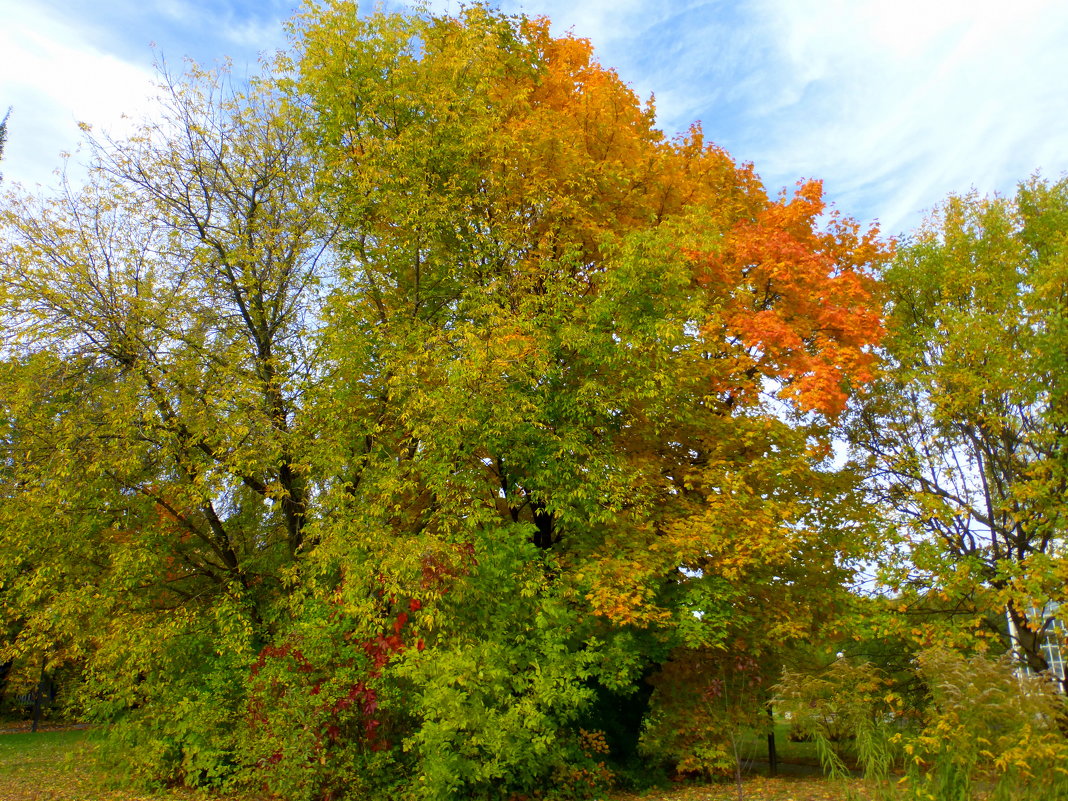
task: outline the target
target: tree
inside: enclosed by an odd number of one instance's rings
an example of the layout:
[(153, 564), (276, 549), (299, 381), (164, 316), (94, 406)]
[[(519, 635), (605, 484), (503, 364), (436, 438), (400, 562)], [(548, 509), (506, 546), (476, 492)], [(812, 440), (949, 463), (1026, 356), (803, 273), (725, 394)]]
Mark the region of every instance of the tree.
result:
[[(343, 3), (301, 23), (301, 81), (339, 230), (334, 244), (349, 259), (326, 309), (345, 409), (329, 442), (348, 474), (333, 496), (347, 599), (419, 597), (425, 651), (406, 650), (397, 671), (417, 688), (407, 692), (419, 726), (408, 742), (443, 794), (472, 791), (522, 754), (523, 770), (547, 776), (577, 726), (610, 731), (614, 757), (635, 751), (643, 720), (673, 699), (650, 698), (643, 679), (694, 648), (734, 649), (775, 663), (779, 645), (817, 627), (865, 540), (845, 477), (822, 469), (827, 424), (869, 370), (880, 321), (871, 301), (869, 271), (886, 252), (875, 236), (836, 216), (824, 232), (815, 223), (824, 210), (819, 183), (804, 183), (793, 197), (768, 199), (752, 170), (705, 141), (699, 129), (672, 141), (653, 128), (653, 115), (614, 74), (597, 64), (584, 40), (551, 38), (546, 20), (511, 20), (477, 6), (457, 20), (357, 16)], [(789, 423), (761, 393), (773, 382), (797, 414)], [(552, 676), (559, 690), (511, 683), (538, 670)], [(421, 582), (429, 561), (450, 578), (426, 588)], [(467, 674), (502, 681), (472, 689), (456, 678)], [(542, 711), (535, 723), (515, 724), (531, 706)], [(636, 724), (621, 719), (626, 706), (637, 709)]]
[(1041, 642), (1054, 633), (1047, 603), (1065, 600), (1065, 450), (1064, 309), (1068, 223), (1068, 181), (1050, 183), (1037, 178), (1022, 184), (1014, 198), (949, 197), (900, 252), (885, 276), (889, 333), (884, 343), (886, 360), (876, 384), (852, 421), (852, 439), (867, 467), (874, 496), (890, 510), (901, 534), (901, 557), (889, 581), (913, 614), (936, 611), (936, 619), (959, 621), (965, 631), (984, 629), (1014, 650), (1037, 672), (1049, 669)]
[(653, 127), (653, 110), (593, 59), (588, 41), (550, 36), (548, 21), (511, 18), (478, 5), (457, 16), (358, 14), (350, 3), (311, 10), (294, 22), (294, 52), (246, 90), (227, 92), (225, 76), (199, 71), (167, 86), (167, 119), (126, 141), (98, 140), (95, 182), (54, 201), (17, 200), (4, 214), (3, 311), (11, 335), (4, 372), (5, 493), (0, 513), (13, 532), (2, 553), (13, 611), (28, 620), (16, 648), (50, 647), (86, 662), (85, 708), (135, 739), (131, 753), (153, 775), (192, 784), (227, 783), (247, 771), (279, 793), (320, 798), (344, 793), (488, 796), (604, 776), (589, 743), (604, 743), (614, 764), (637, 758), (644, 723), (687, 701), (654, 692), (644, 679), (714, 651), (780, 661), (784, 642), (823, 626), (867, 536), (849, 477), (828, 467), (829, 427), (855, 386), (868, 379), (880, 326), (870, 278), (886, 247), (851, 221), (826, 212), (818, 181), (769, 199), (753, 172), (693, 131), (671, 141)]
[[(65, 186), (56, 199), (14, 197), (2, 210), (4, 350), (4, 540), (5, 600), (26, 620), (13, 651), (51, 649), (55, 660), (88, 657), (87, 707), (105, 719), (114, 712), (147, 718), (146, 737), (165, 740), (167, 731), (187, 725), (166, 699), (198, 699), (198, 714), (217, 716), (205, 739), (236, 710), (241, 667), (272, 635), (285, 572), (304, 546), (308, 495), (301, 427), (304, 399), (317, 378), (310, 327), (316, 313), (316, 286), (329, 232), (320, 213), (296, 119), (266, 79), (241, 92), (230, 90), (224, 74), (195, 71), (184, 82), (165, 79), (161, 121), (125, 141), (95, 140), (93, 173), (83, 189)], [(224, 699), (202, 678), (221, 664)], [(185, 781), (198, 781), (197, 767), (185, 764)]]
[[(0, 159), (2, 159), (3, 153), (7, 138), (7, 125), (11, 112), (11, 108), (9, 107), (0, 123)], [(0, 173), (0, 179), (2, 179), (2, 173)]]

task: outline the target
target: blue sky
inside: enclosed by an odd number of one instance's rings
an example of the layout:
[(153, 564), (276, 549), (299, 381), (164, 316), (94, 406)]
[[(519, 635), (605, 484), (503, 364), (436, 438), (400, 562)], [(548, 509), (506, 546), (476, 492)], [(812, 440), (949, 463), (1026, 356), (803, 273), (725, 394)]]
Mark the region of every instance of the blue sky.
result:
[[(500, 0), (505, 11), (549, 16), (557, 30), (591, 38), (600, 63), (613, 68), (642, 96), (655, 95), (660, 125), (668, 134), (701, 120), (707, 136), (743, 161), (752, 161), (772, 192), (804, 178), (823, 178), (828, 195), (843, 212), (867, 222), (878, 219), (886, 233), (899, 234), (915, 226), (928, 208), (952, 191), (1008, 192), (1036, 169), (1055, 179), (1068, 170), (1068, 5), (1058, 0), (736, 0)], [(78, 120), (121, 132), (124, 115), (142, 115), (152, 76), (152, 44), (174, 66), (187, 54), (205, 63), (230, 55), (239, 75), (254, 68), (257, 53), (286, 46), (282, 23), (297, 3), (293, 0), (0, 0), (0, 108), (14, 105), (3, 169), (6, 181), (49, 183), (62, 151), (76, 150)], [(434, 10), (457, 11), (458, 0), (431, 0)]]

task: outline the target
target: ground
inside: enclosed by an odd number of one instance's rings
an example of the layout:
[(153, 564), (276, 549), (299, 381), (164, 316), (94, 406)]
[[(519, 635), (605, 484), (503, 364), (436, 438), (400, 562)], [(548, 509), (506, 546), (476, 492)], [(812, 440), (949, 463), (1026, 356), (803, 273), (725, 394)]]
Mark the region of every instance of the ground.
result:
[(7, 733), (0, 734), (0, 801), (207, 801), (208, 795), (183, 792), (164, 792), (146, 795), (119, 788), (95, 767), (86, 754), (88, 732), (83, 728), (46, 728), (36, 733), (18, 731), (16, 727), (6, 727)]
[[(83, 728), (57, 727), (31, 733), (24, 727), (10, 727), (0, 734), (0, 801), (223, 801), (217, 796), (185, 791), (166, 791), (144, 794), (117, 787), (111, 778), (94, 766), (89, 754), (88, 732)], [(751, 775), (744, 780), (742, 791), (743, 801), (860, 801), (866, 797), (860, 783), (833, 782), (817, 777), (791, 777), (772, 779)], [(734, 784), (719, 785), (683, 785), (642, 794), (615, 794), (610, 801), (735, 801), (740, 797)], [(231, 797), (230, 801), (255, 801), (251, 798), (240, 799)]]

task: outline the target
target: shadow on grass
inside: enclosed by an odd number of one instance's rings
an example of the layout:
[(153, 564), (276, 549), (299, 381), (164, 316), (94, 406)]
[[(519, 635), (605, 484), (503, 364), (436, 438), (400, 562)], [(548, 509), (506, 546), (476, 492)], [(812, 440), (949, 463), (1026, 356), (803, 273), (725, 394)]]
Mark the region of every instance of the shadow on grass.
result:
[[(4, 801), (253, 801), (253, 796), (215, 796), (207, 793), (179, 790), (168, 790), (152, 793), (115, 787), (114, 779), (96, 766), (92, 753), (91, 731), (83, 727), (0, 734), (0, 798)], [(861, 782), (833, 782), (818, 776), (784, 775), (774, 778), (764, 776), (767, 767), (754, 760), (743, 783), (743, 800), (752, 801), (850, 801), (865, 797)], [(639, 794), (616, 794), (610, 797), (616, 801), (732, 801), (739, 797), (734, 783), (678, 783), (668, 788)], [(785, 763), (780, 766), (780, 774), (806, 769), (819, 771), (817, 767)], [(261, 796), (255, 796), (255, 801), (263, 801)]]

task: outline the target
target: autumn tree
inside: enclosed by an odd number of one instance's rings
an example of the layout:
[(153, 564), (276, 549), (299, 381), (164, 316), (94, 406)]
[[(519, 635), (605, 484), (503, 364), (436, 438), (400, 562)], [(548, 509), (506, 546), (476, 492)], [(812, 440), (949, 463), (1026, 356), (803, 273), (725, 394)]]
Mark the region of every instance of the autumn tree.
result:
[[(4, 600), (26, 620), (13, 651), (48, 650), (56, 662), (88, 656), (87, 709), (103, 718), (139, 708), (146, 738), (160, 743), (199, 714), (205, 742), (235, 713), (245, 664), (270, 637), (287, 569), (305, 546), (309, 488), (302, 428), (303, 400), (318, 377), (310, 328), (315, 326), (317, 282), (329, 231), (321, 213), (299, 127), (268, 80), (234, 92), (224, 74), (195, 71), (185, 80), (165, 80), (158, 119), (127, 140), (94, 139), (92, 172), (84, 188), (65, 185), (55, 198), (11, 197), (3, 209), (2, 296), (5, 335), (3, 372), (4, 492)], [(178, 742), (180, 778), (198, 782), (203, 772)], [(190, 706), (180, 715), (174, 707), (180, 697)]]
[[(852, 423), (852, 438), (866, 464), (875, 497), (890, 510), (900, 536), (899, 560), (889, 567), (887, 577), (913, 621), (957, 621), (962, 632), (986, 631), (1017, 652), (1035, 672), (1050, 668), (1041, 643), (1055, 632), (1049, 604), (1065, 600), (1065, 423), (1065, 245), (1068, 234), (1068, 181), (1049, 182), (1036, 178), (1022, 184), (1014, 197), (952, 196), (930, 216), (885, 272), (889, 333), (885, 341), (886, 359), (878, 380)], [(919, 624), (906, 627), (922, 638), (949, 635)]]
[(790, 647), (826, 625), (868, 533), (849, 476), (829, 467), (829, 429), (855, 387), (869, 379), (880, 323), (870, 277), (886, 246), (825, 206), (818, 181), (770, 199), (752, 170), (705, 140), (699, 126), (672, 140), (654, 128), (654, 114), (579, 38), (551, 36), (548, 23), (472, 7), (458, 16), (359, 14), (342, 1), (307, 11), (293, 22), (294, 46), (274, 75), (232, 92), (225, 76), (198, 71), (167, 86), (164, 119), (125, 141), (98, 140), (93, 181), (54, 199), (15, 198), (5, 211), (3, 252), (5, 496), (4, 597), (28, 623), (16, 646), (86, 659), (85, 710), (116, 725), (148, 774), (192, 784), (221, 784), (247, 776), (288, 797), (388, 796), (473, 797), (610, 781), (610, 767), (656, 752), (640, 735), (685, 712), (693, 686), (653, 692), (657, 675), (700, 677), (700, 663), (779, 665)]
[(851, 388), (867, 378), (880, 321), (871, 301), (869, 271), (885, 252), (873, 235), (834, 214), (826, 231), (816, 224), (825, 209), (818, 182), (804, 183), (793, 196), (768, 198), (752, 170), (705, 141), (699, 127), (672, 141), (653, 127), (653, 110), (593, 59), (588, 41), (550, 36), (546, 20), (510, 19), (476, 6), (457, 19), (357, 17), (346, 3), (298, 22), (300, 83), (339, 231), (334, 244), (346, 259), (326, 312), (337, 387), (329, 395), (346, 401), (329, 442), (344, 481), (331, 487), (327, 525), (342, 548), (320, 548), (338, 562), (348, 604), (381, 597), (385, 617), (414, 594), (421, 612), (408, 620), (426, 647), (398, 654), (395, 671), (418, 723), (407, 743), (437, 793), (476, 792), (488, 782), (529, 782), (557, 771), (577, 728), (606, 730), (615, 755), (633, 752), (642, 724), (662, 712), (644, 679), (701, 648), (738, 651), (775, 664), (787, 644), (818, 628), (865, 537), (846, 477), (820, 467), (828, 452), (826, 423), (840, 411)]

